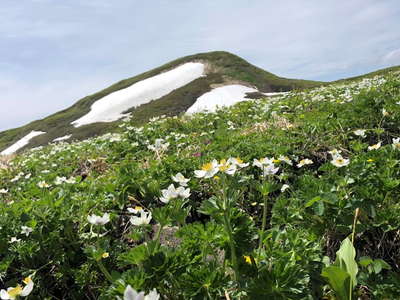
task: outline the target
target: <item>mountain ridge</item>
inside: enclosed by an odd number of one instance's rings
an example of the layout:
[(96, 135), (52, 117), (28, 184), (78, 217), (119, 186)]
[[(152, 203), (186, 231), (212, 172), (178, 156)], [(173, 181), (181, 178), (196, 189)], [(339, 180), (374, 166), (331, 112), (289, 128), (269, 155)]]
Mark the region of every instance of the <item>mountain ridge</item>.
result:
[(260, 93), (252, 93), (252, 98), (264, 97), (263, 93), (288, 91), (296, 89), (305, 89), (330, 84), (325, 82), (283, 78), (262, 69), (249, 63), (240, 57), (225, 51), (214, 51), (186, 56), (169, 62), (149, 71), (119, 81), (112, 85), (93, 94), (84, 97), (69, 107), (42, 119), (34, 121), (20, 127), (0, 132), (0, 152), (33, 131), (38, 131), (47, 133), (32, 138), (27, 145), (19, 150), (48, 144), (58, 138), (71, 135), (71, 140), (80, 140), (105, 133), (114, 131), (117, 127), (119, 121), (111, 122), (99, 122), (81, 126), (77, 128), (72, 125), (73, 122), (90, 112), (92, 105), (97, 101), (113, 93), (127, 88), (137, 83), (169, 71), (188, 62), (199, 62), (205, 65), (205, 76), (196, 79), (159, 98), (128, 109), (124, 113), (131, 113), (132, 117), (137, 125), (143, 124), (153, 117), (164, 115), (170, 116), (177, 115), (188, 110), (199, 97), (219, 86), (224, 86), (228, 84), (239, 84), (245, 86), (257, 88)]

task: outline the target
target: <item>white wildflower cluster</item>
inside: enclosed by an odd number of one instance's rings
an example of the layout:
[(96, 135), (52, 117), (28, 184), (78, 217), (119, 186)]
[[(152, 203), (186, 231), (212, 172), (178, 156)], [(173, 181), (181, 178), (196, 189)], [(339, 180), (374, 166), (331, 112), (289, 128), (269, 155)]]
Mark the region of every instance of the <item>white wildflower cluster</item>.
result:
[(235, 158), (231, 157), (226, 160), (227, 159), (223, 159), (219, 162), (215, 159), (209, 163), (204, 164), (200, 170), (196, 170), (194, 171), (195, 175), (195, 177), (200, 178), (210, 178), (214, 176), (219, 172), (221, 172), (229, 175), (233, 175), (239, 170), (242, 168), (246, 167), (250, 164), (244, 162), (239, 158)]
[(123, 300), (158, 300), (160, 299), (160, 295), (157, 293), (156, 289), (154, 289), (147, 294), (146, 294), (143, 292), (138, 292), (135, 290), (129, 285), (125, 288), (124, 295), (124, 296)]
[(34, 282), (32, 281), (31, 277), (28, 277), (22, 280), (25, 285), (23, 288), (20, 284), (15, 287), (11, 287), (6, 290), (1, 288), (0, 293), (0, 298), (3, 299), (15, 299), (18, 297), (27, 297), (32, 291), (34, 286)]
[(329, 152), (329, 153), (332, 157), (331, 164), (338, 168), (346, 166), (350, 163), (350, 159), (346, 159), (342, 157), (341, 152), (340, 150), (334, 149), (330, 151)]

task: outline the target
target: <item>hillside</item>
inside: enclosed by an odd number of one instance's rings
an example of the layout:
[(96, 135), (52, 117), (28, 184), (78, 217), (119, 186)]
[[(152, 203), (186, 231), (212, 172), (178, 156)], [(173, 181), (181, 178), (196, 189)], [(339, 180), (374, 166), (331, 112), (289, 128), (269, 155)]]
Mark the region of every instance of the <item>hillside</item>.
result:
[[(145, 80), (174, 69), (187, 63), (199, 62), (205, 65), (205, 75), (179, 87), (161, 97), (157, 97), (148, 102), (129, 109), (125, 112), (131, 112), (136, 125), (143, 124), (153, 117), (164, 115), (171, 116), (177, 115), (189, 109), (199, 97), (210, 91), (215, 87), (231, 84), (238, 84), (256, 88), (260, 92), (277, 92), (308, 88), (322, 84), (318, 82), (282, 78), (254, 66), (237, 56), (226, 52), (211, 52), (192, 55), (178, 59), (152, 70), (121, 81), (99, 92), (81, 99), (69, 108), (54, 114), (41, 120), (35, 121), (22, 127), (5, 131), (0, 133), (0, 152), (33, 131), (45, 133), (30, 140), (26, 148), (30, 148), (47, 144), (57, 138), (64, 137), (70, 135), (69, 140), (79, 140), (108, 132), (113, 132), (117, 126), (118, 122), (99, 122), (88, 124), (77, 128), (70, 124), (90, 112), (91, 106), (97, 101), (115, 92), (120, 91)], [(260, 97), (259, 93), (253, 93), (252, 97)]]
[(400, 294), (400, 200), (400, 78), (398, 74), (386, 74), (344, 82), (269, 98), (243, 102), (211, 113), (156, 118), (139, 127), (134, 117), (121, 123), (116, 132), (74, 143), (61, 143), (27, 151), (7, 162), (0, 172), (0, 289), (3, 296), (28, 294), (31, 299), (134, 299), (135, 291), (142, 291), (151, 299), (397, 299)]

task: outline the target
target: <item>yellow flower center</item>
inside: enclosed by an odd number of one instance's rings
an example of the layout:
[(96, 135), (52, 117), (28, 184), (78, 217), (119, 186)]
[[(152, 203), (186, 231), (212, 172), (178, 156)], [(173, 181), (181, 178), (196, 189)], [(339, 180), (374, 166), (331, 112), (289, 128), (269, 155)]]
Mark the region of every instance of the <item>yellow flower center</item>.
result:
[(243, 162), (243, 160), (242, 160), (238, 157), (237, 156), (236, 160), (238, 164), (242, 164)]
[(6, 292), (10, 295), (8, 296), (15, 297), (21, 294), (22, 292), (22, 288), (19, 284), (18, 286)]
[(108, 258), (109, 257), (109, 253), (107, 252), (106, 252), (102, 254), (102, 258)]
[(279, 163), (282, 162), (278, 159), (275, 159), (274, 158), (273, 163)]
[(251, 257), (249, 256), (243, 256), (245, 260), (246, 263), (251, 264)]
[(26, 278), (22, 281), (26, 284), (30, 283), (32, 281), (30, 277), (28, 277)]
[(373, 162), (375, 160), (371, 159), (368, 159), (367, 162)]
[(138, 211), (142, 210), (142, 207), (138, 206), (134, 206), (136, 207), (134, 209)]
[(207, 163), (203, 165), (202, 168), (203, 171), (208, 171), (212, 170), (213, 166), (212, 163)]

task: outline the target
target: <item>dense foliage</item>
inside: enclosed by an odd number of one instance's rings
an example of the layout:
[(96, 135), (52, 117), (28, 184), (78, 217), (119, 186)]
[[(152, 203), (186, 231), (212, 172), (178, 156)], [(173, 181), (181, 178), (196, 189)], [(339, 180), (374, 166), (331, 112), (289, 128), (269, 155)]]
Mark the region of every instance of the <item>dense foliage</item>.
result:
[(150, 299), (183, 299), (357, 299), (397, 299), (400, 294), (400, 201), (400, 80), (397, 74), (390, 74), (356, 82), (340, 84), (263, 100), (243, 102), (215, 113), (156, 118), (143, 127), (134, 127), (129, 119), (120, 124), (120, 134), (109, 134), (77, 143), (61, 143), (31, 150), (13, 159), (7, 168), (0, 170), (0, 288), (4, 297), (9, 294), (41, 299), (133, 299), (136, 291), (144, 291)]

